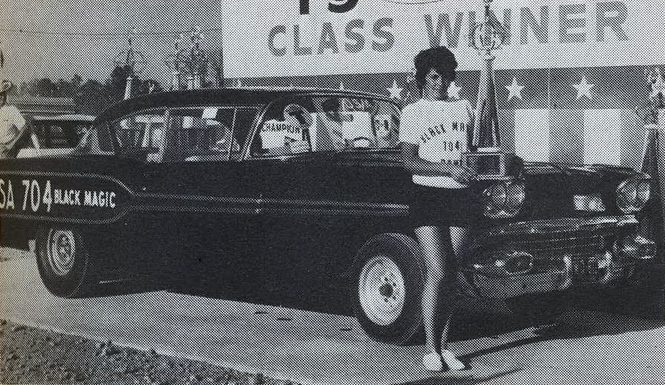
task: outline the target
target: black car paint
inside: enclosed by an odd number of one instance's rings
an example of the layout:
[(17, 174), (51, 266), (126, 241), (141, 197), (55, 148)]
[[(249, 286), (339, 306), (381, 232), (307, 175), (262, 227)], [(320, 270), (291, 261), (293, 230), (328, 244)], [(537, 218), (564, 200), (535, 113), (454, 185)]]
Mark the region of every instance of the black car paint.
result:
[[(65, 215), (36, 216), (32, 215), (17, 216), (2, 210), (2, 243), (25, 248), (39, 226), (60, 223), (76, 224), (94, 238), (94, 247), (114, 269), (113, 278), (145, 269), (157, 269), (171, 262), (190, 258), (194, 263), (201, 254), (222, 260), (230, 270), (242, 267), (245, 275), (260, 271), (262, 275), (306, 281), (307, 274), (319, 274), (334, 286), (351, 265), (356, 251), (373, 235), (390, 232), (411, 234), (407, 206), (412, 187), (411, 177), (402, 166), (399, 150), (361, 150), (307, 154), (283, 158), (253, 159), (248, 150), (252, 135), (248, 135), (243, 151), (244, 159), (225, 162), (148, 162), (123, 156), (74, 154), (63, 157), (3, 160), (0, 177), (7, 178), (9, 172), (21, 179), (58, 178), (69, 173), (71, 182), (87, 189), (116, 188), (119, 199), (112, 213), (68, 213), (78, 217), (68, 221)], [(603, 215), (620, 215), (613, 198), (618, 184), (636, 174), (632, 170), (615, 167), (585, 167), (532, 163), (526, 163), (519, 177), (525, 181), (527, 198), (517, 217), (506, 219), (483, 218), (482, 225), (486, 227), (527, 220), (590, 216), (596, 213), (574, 211), (572, 196), (576, 194), (600, 193), (608, 209)], [(296, 95), (349, 95), (367, 98), (369, 94), (334, 91), (279, 91), (238, 89), (186, 91), (144, 96), (114, 105), (96, 119), (95, 126), (134, 112), (159, 107), (198, 106), (210, 103), (262, 107), (279, 98)], [(471, 192), (478, 200), (492, 182), (483, 180), (472, 185)], [(256, 121), (251, 130), (256, 135)], [(98, 214), (105, 220), (95, 220)]]

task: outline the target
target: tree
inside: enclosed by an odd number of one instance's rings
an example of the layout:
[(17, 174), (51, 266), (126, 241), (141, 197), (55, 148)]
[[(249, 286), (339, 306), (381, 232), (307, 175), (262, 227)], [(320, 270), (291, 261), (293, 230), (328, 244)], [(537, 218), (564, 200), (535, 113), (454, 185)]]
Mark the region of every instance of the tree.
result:
[(109, 94), (108, 89), (104, 84), (94, 80), (88, 80), (87, 82), (78, 87), (76, 95), (74, 95), (74, 102), (81, 113), (96, 115), (111, 104), (113, 100)]
[[(111, 73), (109, 78), (106, 82), (106, 86), (113, 101), (119, 101), (124, 99), (126, 84), (126, 80), (129, 75), (133, 72), (130, 66), (116, 66)], [(133, 84), (132, 91), (137, 87), (135, 84)]]
[(82, 78), (80, 75), (76, 74), (72, 77), (71, 83), (72, 85), (76, 90), (82, 83)]

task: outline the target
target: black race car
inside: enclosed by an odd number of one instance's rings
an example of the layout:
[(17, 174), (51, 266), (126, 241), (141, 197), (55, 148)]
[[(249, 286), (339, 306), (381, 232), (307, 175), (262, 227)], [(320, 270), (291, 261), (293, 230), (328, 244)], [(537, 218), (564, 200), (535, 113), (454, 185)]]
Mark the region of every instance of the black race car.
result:
[[(257, 291), (267, 282), (290, 280), (307, 297), (313, 284), (350, 292), (356, 316), (369, 335), (381, 341), (403, 344), (415, 338), (421, 327), (420, 302), (424, 264), (407, 219), (412, 182), (401, 162), (398, 139), (400, 110), (392, 100), (368, 93), (333, 90), (241, 88), (166, 92), (137, 97), (112, 106), (95, 119), (92, 130), (67, 157), (3, 160), (0, 169), (0, 213), (3, 245), (26, 248), (29, 240), (35, 238), (38, 269), (47, 288), (56, 296), (73, 297), (92, 294), (99, 282), (135, 277), (142, 273), (167, 272), (179, 278), (204, 255), (213, 257), (228, 280), (255, 277)], [(650, 197), (651, 179), (626, 167), (580, 166), (528, 162), (514, 169), (510, 179), (474, 181), (469, 198), (478, 204), (467, 214), (481, 217), (469, 252), (460, 261), (460, 279), (467, 292), (480, 296), (506, 299), (515, 311), (556, 310), (556, 294), (582, 287), (603, 287), (626, 278), (639, 263), (655, 256), (654, 242), (638, 234), (639, 220)]]

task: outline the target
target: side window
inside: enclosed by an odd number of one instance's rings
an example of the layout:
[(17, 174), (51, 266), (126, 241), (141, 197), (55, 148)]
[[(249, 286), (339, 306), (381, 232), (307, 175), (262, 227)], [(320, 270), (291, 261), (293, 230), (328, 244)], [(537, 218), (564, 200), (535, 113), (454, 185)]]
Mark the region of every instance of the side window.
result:
[(204, 107), (202, 108), (182, 108), (170, 110), (170, 115), (167, 130), (167, 142), (164, 157), (164, 161), (223, 161), (239, 157), (242, 145), (256, 114), (256, 110), (243, 108), (221, 107)]
[(251, 145), (250, 151), (252, 157), (266, 157), (288, 155), (315, 151), (316, 147), (310, 134), (316, 123), (316, 115), (311, 100), (303, 98), (298, 98), (278, 101), (268, 108)]
[(164, 110), (152, 110), (138, 113), (122, 118), (111, 123), (110, 127), (110, 131), (114, 133), (121, 152), (128, 152), (144, 150), (146, 154), (154, 154), (158, 153), (163, 141), (164, 131)]
[(114, 151), (114, 142), (113, 133), (110, 131), (108, 123), (102, 122), (94, 126), (83, 135), (77, 147), (75, 148), (74, 153), (85, 154), (96, 154), (111, 155)]
[(251, 146), (251, 156), (256, 157), (267, 157), (297, 154), (307, 152), (316, 152), (339, 151), (350, 149), (359, 149), (376, 150), (397, 148), (400, 110), (394, 105), (386, 101), (368, 98), (331, 96), (314, 96), (309, 98), (290, 98), (273, 103), (266, 112)]

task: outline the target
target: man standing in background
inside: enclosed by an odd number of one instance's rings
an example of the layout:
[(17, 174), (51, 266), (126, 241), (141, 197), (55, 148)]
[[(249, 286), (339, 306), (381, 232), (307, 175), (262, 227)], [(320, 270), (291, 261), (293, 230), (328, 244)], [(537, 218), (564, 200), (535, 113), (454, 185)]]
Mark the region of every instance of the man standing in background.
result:
[[(19, 142), (27, 133), (29, 126), (19, 110), (15, 106), (7, 104), (7, 94), (14, 84), (7, 80), (3, 80), (0, 86), (0, 159), (12, 158), (16, 157), (20, 148)], [(34, 133), (30, 131), (31, 140), (36, 149), (39, 149), (39, 143)]]

